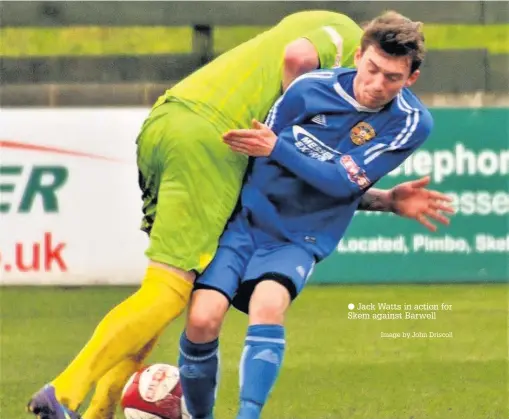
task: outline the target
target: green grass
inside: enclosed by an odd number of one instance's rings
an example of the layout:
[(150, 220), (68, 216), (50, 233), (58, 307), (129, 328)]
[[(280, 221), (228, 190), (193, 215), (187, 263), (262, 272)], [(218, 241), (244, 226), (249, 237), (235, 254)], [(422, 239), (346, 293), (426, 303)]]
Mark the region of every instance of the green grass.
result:
[[(291, 309), (287, 325), (287, 354), (277, 386), (265, 410), (264, 419), (508, 419), (507, 305), (508, 287), (503, 285), (362, 286), (309, 287)], [(131, 293), (132, 289), (106, 287), (75, 289), (37, 288), (0, 288), (1, 298), (0, 415), (2, 419), (25, 418), (24, 405), (31, 393), (61, 370), (85, 342), (96, 324), (109, 308)], [(217, 411), (218, 419), (234, 418), (237, 399), (237, 368), (246, 326), (246, 318), (233, 310), (228, 316), (221, 340), (222, 364), (222, 378)], [(347, 305), (352, 302), (452, 304), (452, 312), (438, 311), (436, 320), (384, 320), (347, 320)], [(149, 361), (175, 364), (177, 355), (176, 343), (183, 326), (181, 318), (169, 328), (151, 356)], [(454, 337), (450, 339), (381, 339), (380, 332), (453, 331)]]
[[(192, 37), (191, 28), (185, 27), (177, 28), (155, 27), (76, 27), (72, 28), (0, 28), (0, 56), (13, 57), (34, 56), (146, 54), (183, 53), (191, 51), (192, 45)], [(426, 24), (424, 29), (429, 49), (469, 49), (486, 48), (493, 54), (509, 53), (509, 24), (493, 25), (438, 25)], [(214, 34), (214, 43), (216, 52), (225, 51), (248, 39), (267, 28), (263, 27), (218, 27)]]

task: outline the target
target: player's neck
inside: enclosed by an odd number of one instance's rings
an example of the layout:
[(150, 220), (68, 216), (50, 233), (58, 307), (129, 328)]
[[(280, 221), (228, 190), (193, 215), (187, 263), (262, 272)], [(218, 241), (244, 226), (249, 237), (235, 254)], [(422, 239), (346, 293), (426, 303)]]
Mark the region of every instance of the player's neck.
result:
[(358, 83), (357, 75), (355, 76), (354, 76), (352, 88), (353, 92), (353, 98), (359, 103), (360, 103), (359, 101), (360, 97)]

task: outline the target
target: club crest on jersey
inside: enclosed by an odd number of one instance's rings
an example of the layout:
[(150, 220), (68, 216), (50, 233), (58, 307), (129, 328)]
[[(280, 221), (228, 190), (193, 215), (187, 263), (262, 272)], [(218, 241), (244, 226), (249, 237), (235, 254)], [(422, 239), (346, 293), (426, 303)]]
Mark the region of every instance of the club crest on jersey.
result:
[(373, 127), (368, 123), (363, 121), (359, 123), (353, 127), (350, 133), (351, 139), (353, 143), (360, 146), (371, 140), (375, 137), (376, 133)]

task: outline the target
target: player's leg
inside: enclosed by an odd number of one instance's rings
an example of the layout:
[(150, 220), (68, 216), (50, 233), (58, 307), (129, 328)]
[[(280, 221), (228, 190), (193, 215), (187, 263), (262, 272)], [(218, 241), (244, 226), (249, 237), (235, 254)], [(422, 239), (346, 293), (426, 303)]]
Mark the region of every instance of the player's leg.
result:
[[(53, 381), (51, 385), (35, 395), (29, 406), (33, 413), (40, 414), (47, 410), (58, 410), (54, 400), (75, 412), (93, 385), (112, 368), (120, 362), (132, 356), (137, 356), (148, 343), (174, 318), (182, 312), (189, 298), (192, 284), (167, 270), (156, 266), (149, 266), (143, 284), (137, 292), (109, 312), (96, 328), (93, 335), (82, 350), (63, 372)], [(49, 407), (45, 401), (49, 391), (54, 399)], [(49, 413), (42, 418), (60, 418), (57, 414)]]
[(266, 251), (257, 251), (251, 261), (246, 271), (245, 277), (238, 294), (233, 303), (239, 309), (249, 312), (249, 324), (239, 368), (240, 396), (240, 406), (237, 419), (259, 419), (261, 412), (276, 381), (282, 364), (285, 350), (285, 334), (284, 321), (286, 312), (292, 301), (302, 289), (314, 265), (314, 258), (300, 247), (288, 245)]
[[(144, 208), (146, 229), (150, 232), (150, 244), (147, 254), (151, 261), (139, 291), (114, 309), (101, 321), (90, 341), (64, 372), (55, 379), (49, 389), (45, 388), (35, 395), (29, 405), (30, 410), (37, 414), (47, 410), (49, 419), (64, 417), (57, 413), (64, 405), (73, 411), (77, 409), (92, 386), (109, 370), (127, 357), (137, 355), (168, 323), (182, 312), (188, 301), (194, 277), (192, 270), (200, 271), (207, 264), (217, 245), (217, 241), (237, 199), (244, 168), (242, 164), (235, 165), (226, 159), (215, 161), (216, 156), (224, 157), (224, 148), (215, 129), (206, 121), (173, 103), (171, 118), (165, 117), (164, 110), (155, 110), (139, 138), (139, 165), (145, 187), (143, 191), (146, 204)], [(219, 153), (213, 146), (206, 149), (207, 142), (213, 136), (223, 148)], [(197, 158), (201, 160), (197, 168), (192, 161)], [(205, 196), (207, 200), (201, 200), (198, 192)]]
[(128, 379), (137, 371), (141, 369), (144, 361), (155, 345), (160, 336), (156, 336), (137, 354), (126, 358), (115, 366), (102, 377), (97, 384), (91, 401), (86, 411), (83, 415), (83, 419), (114, 419), (117, 404), (120, 399), (123, 388)]
[(83, 419), (114, 419), (116, 409), (121, 397), (122, 391), (129, 378), (136, 372), (142, 368), (146, 359), (152, 351), (159, 338), (157, 334), (150, 342), (135, 355), (128, 356), (107, 372), (104, 376), (100, 378), (95, 387), (91, 401), (83, 415)]
[[(145, 217), (145, 229), (150, 231), (150, 245), (146, 255), (161, 264), (181, 267), (183, 273), (193, 270), (201, 272), (210, 260), (217, 247), (217, 241), (236, 202), (245, 166), (245, 161), (234, 156), (220, 140), (213, 146), (206, 141), (211, 138), (219, 138), (215, 128), (205, 121), (186, 110), (173, 117), (178, 124), (163, 128), (165, 133), (171, 132), (176, 140), (149, 147), (149, 151), (164, 159), (167, 170), (163, 171), (161, 180), (153, 179), (150, 170), (144, 170), (144, 162), (140, 160), (140, 168), (147, 174), (141, 181), (149, 186), (153, 183), (159, 183), (156, 211), (153, 211), (150, 198), (144, 207)], [(142, 187), (149, 197), (153, 188)], [(149, 153), (141, 153), (143, 157)], [(91, 415), (90, 419), (97, 419)]]
[(76, 412), (89, 391), (96, 382), (113, 367), (128, 357), (138, 355), (149, 341), (153, 339), (170, 321), (181, 313), (187, 303), (192, 288), (192, 284), (166, 269), (156, 266), (149, 266), (144, 280), (139, 290), (108, 313), (96, 328), (91, 338), (79, 354), (55, 380), (35, 394), (29, 402), (28, 409), (42, 419), (65, 419), (79, 417)]
[[(71, 410), (76, 411), (93, 385), (114, 366), (128, 357), (137, 355), (170, 321), (181, 313), (188, 301), (192, 287), (193, 274), (188, 273), (180, 267), (170, 267), (154, 258), (147, 270), (140, 288), (137, 292), (112, 310), (104, 317), (83, 349), (64, 371), (53, 380), (52, 385), (57, 400)], [(153, 243), (152, 232), (156, 225), (165, 225), (158, 220), (159, 206), (170, 205), (175, 193), (166, 187), (164, 176), (169, 172), (165, 169), (165, 161), (161, 159), (160, 149), (171, 145), (175, 140), (171, 128), (171, 120), (167, 115), (159, 114), (162, 109), (154, 111), (145, 123), (138, 138), (138, 165), (144, 201), (144, 219), (142, 228), (150, 234), (150, 242)], [(29, 407), (35, 414), (39, 410), (47, 410), (36, 398), (29, 403)]]
[(225, 315), (229, 307), (229, 300), (220, 292), (210, 289), (198, 289), (193, 294), (186, 328), (180, 337), (179, 360), (179, 367), (181, 383), (187, 408), (192, 417), (198, 419), (211, 419), (216, 397), (219, 378), (219, 332)]
[(243, 231), (240, 218), (230, 224), (222, 239), (221, 243), (229, 246), (221, 245), (214, 259), (202, 276), (197, 279), (188, 315), (187, 324), (180, 341), (180, 349), (179, 364), (182, 387), (188, 410), (193, 418), (211, 418), (215, 401), (219, 374), (219, 334), (222, 323), (231, 301), (237, 290), (240, 278), (252, 252), (252, 242), (249, 234)]

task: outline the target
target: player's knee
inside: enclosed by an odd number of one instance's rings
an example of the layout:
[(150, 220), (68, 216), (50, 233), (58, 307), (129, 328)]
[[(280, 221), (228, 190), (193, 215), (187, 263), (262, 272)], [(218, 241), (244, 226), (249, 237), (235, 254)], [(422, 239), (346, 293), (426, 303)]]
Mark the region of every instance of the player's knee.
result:
[(273, 301), (255, 301), (250, 302), (249, 316), (250, 324), (284, 324), (284, 319), (285, 309), (282, 305), (277, 303)]
[(228, 308), (229, 303), (223, 295), (215, 291), (205, 290), (198, 290), (193, 297), (193, 301), (189, 312), (186, 330), (186, 335), (192, 342), (199, 343), (209, 342), (217, 338), (219, 335), (224, 316)]
[(250, 324), (283, 324), (286, 311), (291, 301), (290, 293), (284, 286), (274, 281), (261, 281), (256, 287), (251, 298), (249, 308), (249, 314)]
[(218, 338), (222, 322), (222, 317), (219, 313), (209, 310), (196, 310), (189, 314), (188, 323), (186, 329), (186, 335), (192, 342), (199, 343), (208, 342)]

